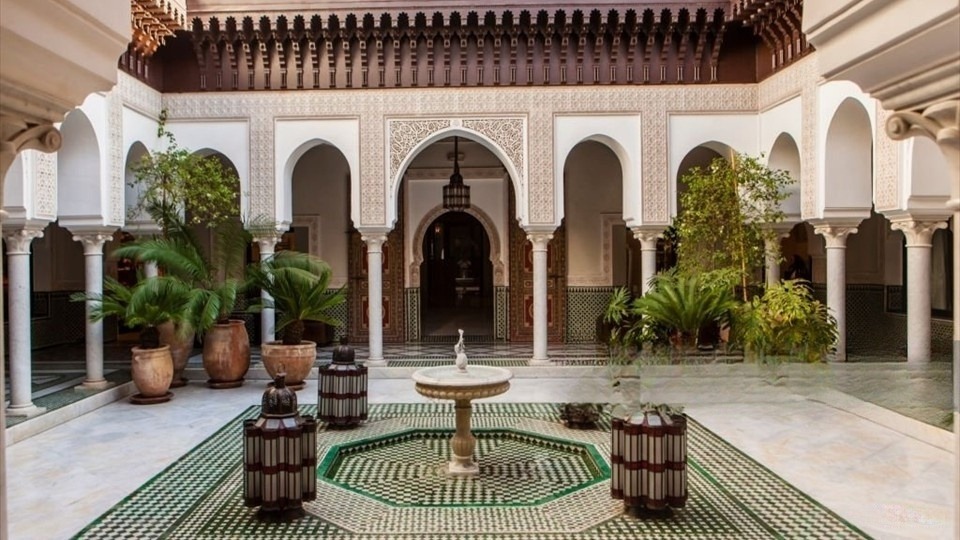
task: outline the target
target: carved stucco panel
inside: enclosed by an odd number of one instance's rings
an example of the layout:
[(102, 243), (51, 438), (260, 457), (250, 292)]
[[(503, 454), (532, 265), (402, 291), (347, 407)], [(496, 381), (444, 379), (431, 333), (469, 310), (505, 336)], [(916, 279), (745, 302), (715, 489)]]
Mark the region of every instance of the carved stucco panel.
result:
[(451, 121), (447, 119), (425, 119), (421, 120), (388, 120), (390, 172), (388, 181), (392, 181), (396, 178), (403, 160), (407, 158), (414, 147), (432, 134), (436, 132), (451, 126)]
[(812, 54), (772, 75), (758, 84), (758, 103), (760, 111), (765, 111), (800, 94), (804, 83), (809, 76), (817, 76), (810, 68), (815, 62)]
[(819, 123), (818, 118), (819, 109), (817, 64), (815, 55), (811, 55), (803, 64), (807, 71), (801, 75), (801, 91), (802, 127), (801, 138), (802, 142), (801, 171), (801, 218), (805, 220), (816, 218), (818, 194), (818, 169), (819, 165), (818, 136)]
[(122, 98), (124, 104), (142, 113), (151, 118), (158, 118), (162, 108), (162, 94), (154, 89), (122, 71), (118, 71), (118, 82), (117, 87)]
[(28, 153), (34, 161), (35, 167), (35, 189), (34, 194), (35, 206), (34, 210), (36, 218), (55, 220), (57, 216), (57, 154), (30, 150), (24, 152), (23, 159), (28, 159)]
[(249, 212), (246, 216), (251, 219), (264, 219), (275, 218), (274, 164), (274, 120), (264, 112), (255, 112), (250, 119), (250, 183), (248, 197), (248, 204)]
[(112, 224), (119, 225), (124, 224), (125, 205), (123, 143), (123, 104), (120, 90), (116, 86), (107, 96), (108, 135), (109, 139), (108, 160), (109, 220)]
[(899, 156), (899, 143), (891, 139), (886, 133), (885, 126), (893, 113), (882, 108), (878, 100), (875, 107), (877, 115), (875, 140), (876, 158), (875, 191), (874, 195), (876, 209), (880, 211), (897, 209), (899, 205), (898, 186)]

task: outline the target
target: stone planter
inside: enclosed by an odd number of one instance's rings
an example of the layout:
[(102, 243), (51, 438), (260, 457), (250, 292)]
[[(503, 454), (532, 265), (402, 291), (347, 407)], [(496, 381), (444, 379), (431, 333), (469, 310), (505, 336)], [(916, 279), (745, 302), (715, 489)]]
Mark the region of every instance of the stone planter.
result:
[(169, 346), (173, 364), (173, 381), (170, 386), (172, 388), (181, 387), (186, 385), (188, 381), (184, 375), (190, 355), (193, 350), (194, 346), (195, 331), (191, 330), (186, 335), (178, 336), (174, 324), (169, 322), (158, 326), (161, 344)]
[(298, 345), (284, 345), (279, 341), (261, 344), (261, 355), (264, 368), (273, 380), (281, 372), (285, 372), (286, 385), (295, 391), (303, 389), (305, 385), (304, 381), (308, 377), (316, 359), (316, 343), (311, 341), (303, 341)]
[(217, 389), (234, 388), (242, 385), (250, 363), (250, 351), (249, 338), (243, 321), (237, 320), (231, 320), (225, 324), (216, 324), (208, 330), (204, 336), (203, 357), (203, 366), (210, 378), (207, 383), (209, 387)]
[(139, 392), (130, 398), (133, 404), (150, 404), (161, 403), (171, 400), (172, 394), (169, 389), (173, 376), (173, 365), (169, 346), (163, 346), (156, 349), (145, 349), (138, 347), (132, 348), (132, 378)]

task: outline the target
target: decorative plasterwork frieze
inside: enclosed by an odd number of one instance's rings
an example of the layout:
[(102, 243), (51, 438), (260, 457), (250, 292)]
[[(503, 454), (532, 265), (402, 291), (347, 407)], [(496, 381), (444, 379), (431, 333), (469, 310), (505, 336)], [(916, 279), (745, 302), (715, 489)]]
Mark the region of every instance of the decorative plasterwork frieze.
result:
[(899, 208), (898, 178), (899, 174), (899, 143), (885, 135), (885, 126), (892, 113), (882, 108), (881, 104), (877, 100), (876, 105), (877, 123), (876, 121), (875, 148), (874, 203), (877, 211), (894, 210)]
[(141, 113), (150, 118), (159, 118), (162, 107), (162, 94), (149, 86), (124, 72), (118, 70), (117, 77), (117, 88), (123, 100), (123, 104)]
[(124, 223), (125, 203), (123, 129), (123, 104), (120, 92), (116, 86), (106, 97), (109, 145), (107, 158), (108, 162), (107, 170), (108, 174), (109, 218), (111, 223), (119, 226)]
[(816, 216), (818, 197), (819, 151), (818, 137), (819, 123), (819, 94), (818, 90), (819, 80), (818, 72), (815, 53), (797, 67), (808, 71), (799, 75), (801, 86), (801, 108), (802, 112), (801, 141), (801, 219), (810, 219)]
[[(433, 121), (504, 119), (503, 104), (509, 103), (512, 111), (524, 111), (527, 132), (526, 143), (511, 141), (526, 146), (526, 193), (517, 193), (518, 203), (526, 203), (529, 212), (521, 214), (525, 224), (556, 225), (556, 183), (563, 180), (553, 176), (553, 115), (572, 113), (637, 113), (643, 116), (642, 151), (642, 170), (643, 224), (669, 224), (669, 190), (667, 114), (678, 112), (758, 112), (757, 85), (713, 85), (662, 88), (613, 86), (609, 87), (569, 88), (536, 87), (498, 88), (495, 100), (488, 88), (426, 88), (413, 91), (383, 89), (354, 92), (348, 90), (310, 91), (291, 93), (246, 92), (203, 94), (167, 94), (162, 98), (171, 120), (246, 118), (250, 119), (250, 212), (272, 217), (274, 210), (274, 119), (280, 117), (313, 118), (341, 114), (345, 110), (355, 111), (360, 118), (360, 142), (362, 153), (360, 172), (360, 227), (386, 226), (390, 163), (387, 159), (388, 139), (385, 132), (388, 118), (408, 118), (411, 110)], [(814, 148), (815, 131), (805, 140), (804, 149)], [(504, 125), (499, 138), (517, 127)], [(804, 89), (815, 97), (815, 83)], [(512, 113), (508, 118), (514, 121), (523, 117)]]
[[(34, 164), (34, 180), (35, 184), (34, 197), (34, 209), (35, 217), (39, 219), (55, 220), (57, 216), (57, 154), (35, 151), (29, 151)], [(23, 159), (27, 159), (26, 153)]]
[(389, 136), (388, 140), (390, 168), (389, 179), (396, 179), (402, 163), (408, 156), (415, 146), (434, 133), (451, 126), (451, 120), (447, 119), (396, 119), (387, 121)]

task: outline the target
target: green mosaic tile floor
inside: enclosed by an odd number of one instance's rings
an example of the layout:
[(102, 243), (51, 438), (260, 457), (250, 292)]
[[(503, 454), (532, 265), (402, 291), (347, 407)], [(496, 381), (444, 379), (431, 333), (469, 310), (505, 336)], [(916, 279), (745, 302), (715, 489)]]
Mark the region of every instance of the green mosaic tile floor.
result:
[[(707, 539), (730, 538), (862, 538), (866, 536), (692, 420), (689, 424), (689, 497), (687, 505), (668, 519), (642, 520), (624, 511), (622, 504), (609, 496), (609, 417), (595, 430), (569, 430), (560, 423), (557, 404), (476, 404), (473, 427), (484, 432), (478, 453), (481, 466), (515, 484), (516, 491), (529, 488), (530, 464), (538, 456), (536, 448), (515, 444), (519, 439), (567, 441), (565, 449), (589, 445), (600, 464), (598, 480), (582, 477), (582, 471), (546, 466), (556, 474), (540, 494), (525, 492), (521, 498), (511, 494), (503, 504), (476, 504), (491, 493), (482, 489), (443, 489), (458, 482), (437, 477), (433, 485), (443, 495), (439, 504), (400, 504), (382, 500), (381, 494), (400, 500), (421, 489), (422, 476), (399, 477), (395, 474), (416, 464), (415, 453), (427, 469), (445, 460), (444, 444), (434, 444), (431, 452), (403, 446), (403, 433), (451, 431), (453, 423), (452, 403), (372, 405), (369, 421), (357, 430), (321, 431), (318, 438), (320, 464), (317, 500), (305, 505), (308, 516), (290, 524), (261, 524), (241, 501), (241, 420), (259, 413), (253, 406), (84, 529), (76, 538), (336, 538), (346, 540), (487, 538), (525, 540), (539, 539), (604, 540), (693, 538)], [(370, 445), (384, 462), (378, 496), (370, 496), (360, 484), (373, 479), (364, 473), (331, 481), (332, 452), (342, 448), (363, 449), (369, 441), (401, 441), (393, 445)], [(556, 450), (540, 455), (546, 460), (557, 457)], [(311, 415), (316, 407), (304, 405), (300, 410)], [(566, 484), (579, 489), (556, 489)]]

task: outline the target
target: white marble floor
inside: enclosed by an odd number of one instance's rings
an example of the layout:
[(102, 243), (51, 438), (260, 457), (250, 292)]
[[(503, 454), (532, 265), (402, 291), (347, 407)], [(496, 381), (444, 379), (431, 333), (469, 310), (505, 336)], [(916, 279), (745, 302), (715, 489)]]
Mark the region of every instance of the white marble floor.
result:
[[(773, 378), (743, 366), (713, 366), (691, 370), (664, 369), (647, 371), (643, 386), (646, 398), (684, 404), (689, 414), (747, 454), (870, 535), (887, 539), (944, 539), (952, 536), (955, 456), (951, 450), (952, 434), (827, 389), (815, 378), (782, 376)], [(265, 381), (251, 381), (239, 389), (213, 391), (196, 381), (178, 390), (171, 403), (139, 407), (120, 400), (8, 447), (7, 451), (9, 531), (12, 539), (57, 539), (70, 537), (250, 405), (259, 403)], [(512, 389), (491, 401), (514, 402), (607, 401), (615, 398), (602, 368), (516, 368)], [(372, 403), (428, 401), (415, 393), (405, 370), (387, 369), (372, 374), (369, 391)], [(316, 403), (315, 379), (299, 395), (301, 403)]]

